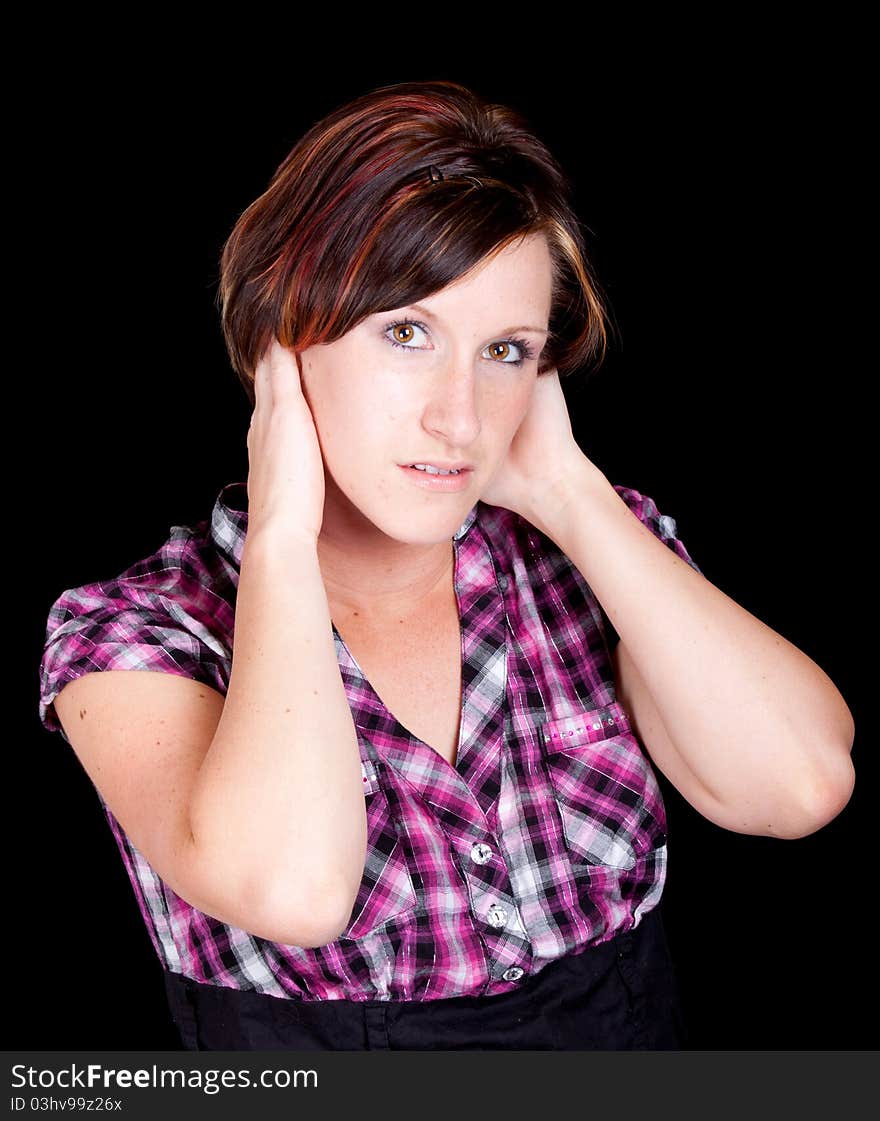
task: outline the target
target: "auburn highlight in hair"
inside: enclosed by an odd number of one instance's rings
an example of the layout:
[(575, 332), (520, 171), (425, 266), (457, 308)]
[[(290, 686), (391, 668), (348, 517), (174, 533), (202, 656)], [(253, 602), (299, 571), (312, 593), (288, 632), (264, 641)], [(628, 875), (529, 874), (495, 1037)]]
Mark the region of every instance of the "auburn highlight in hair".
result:
[(449, 285), (485, 259), (526, 235), (542, 232), (546, 238), (553, 265), (550, 333), (539, 360), (538, 375), (557, 369), (561, 378), (581, 368), (599, 368), (607, 349), (606, 310), (590, 265), (567, 178), (555, 159), (516, 110), (486, 101), (460, 83), (439, 80), (385, 85), (349, 101), (312, 126), (278, 166), (266, 190), (239, 217), (221, 252), (218, 301), (226, 350), (253, 407), (255, 367), (274, 339), (296, 351), (337, 340), (369, 315), (418, 302)]

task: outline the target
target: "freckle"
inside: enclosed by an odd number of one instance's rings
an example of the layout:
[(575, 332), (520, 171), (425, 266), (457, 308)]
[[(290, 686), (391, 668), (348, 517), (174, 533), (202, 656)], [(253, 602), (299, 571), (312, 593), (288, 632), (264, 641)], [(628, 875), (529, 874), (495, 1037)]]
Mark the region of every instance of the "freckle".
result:
[(287, 713), (291, 712), (290, 711), (290, 708), (286, 708), (285, 711)]
[(85, 717), (87, 710), (83, 709), (80, 712), (80, 719), (82, 719)]
[(353, 611), (353, 615), (357, 617), (359, 614), (359, 612), (357, 611)]

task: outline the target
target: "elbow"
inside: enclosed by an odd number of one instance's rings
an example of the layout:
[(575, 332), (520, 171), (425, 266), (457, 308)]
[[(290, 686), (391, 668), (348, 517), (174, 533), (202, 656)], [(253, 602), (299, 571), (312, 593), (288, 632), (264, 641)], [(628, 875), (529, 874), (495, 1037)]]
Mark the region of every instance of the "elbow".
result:
[(736, 832), (787, 840), (795, 840), (811, 835), (827, 825), (842, 812), (852, 797), (855, 783), (855, 772), (849, 753), (837, 752), (834, 756), (834, 765), (821, 776), (815, 775), (803, 783), (795, 794), (788, 785), (768, 794), (761, 802), (750, 797), (742, 799), (737, 803), (703, 802), (696, 806), (707, 819), (723, 828)]
[(300, 865), (269, 872), (262, 866), (258, 870), (239, 864), (225, 854), (199, 847), (190, 834), (189, 862), (180, 876), (163, 877), (178, 895), (192, 906), (224, 923), (271, 942), (310, 949), (335, 941), (348, 926), (361, 880), (359, 875), (356, 885), (340, 884), (336, 871)]
[(851, 799), (855, 784), (855, 771), (849, 751), (835, 754), (834, 773), (817, 778), (803, 792), (800, 804), (799, 821), (793, 828), (785, 833), (786, 839), (799, 839), (815, 833), (829, 824), (843, 811)]
[(261, 912), (260, 930), (253, 932), (276, 943), (309, 949), (321, 947), (337, 940), (350, 924), (353, 902), (328, 889), (314, 892), (293, 906), (290, 892), (285, 892), (280, 902), (276, 896), (275, 901), (265, 900)]
[(286, 921), (276, 922), (273, 916), (268, 916), (267, 921), (255, 923), (251, 933), (276, 944), (304, 949), (315, 949), (333, 943), (346, 927), (339, 927), (335, 924), (323, 924), (311, 918), (307, 919), (299, 916), (297, 921), (291, 923)]

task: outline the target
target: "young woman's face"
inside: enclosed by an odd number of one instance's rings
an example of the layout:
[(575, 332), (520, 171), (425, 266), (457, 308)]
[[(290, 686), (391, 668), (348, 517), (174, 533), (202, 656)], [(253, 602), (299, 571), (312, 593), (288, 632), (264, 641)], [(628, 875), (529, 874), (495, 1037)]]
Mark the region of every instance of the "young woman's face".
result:
[[(537, 377), (538, 358), (546, 340), (551, 300), (551, 259), (546, 239), (538, 233), (512, 245), (459, 280), (412, 307), (394, 309), (368, 317), (339, 340), (301, 351), (303, 389), (312, 411), (324, 461), (326, 484), (324, 530), (342, 526), (367, 529), (362, 518), (396, 541), (427, 545), (450, 539), (499, 468), (530, 403)], [(466, 463), (458, 490), (427, 489), (425, 475), (410, 468), (413, 463), (436, 465)]]

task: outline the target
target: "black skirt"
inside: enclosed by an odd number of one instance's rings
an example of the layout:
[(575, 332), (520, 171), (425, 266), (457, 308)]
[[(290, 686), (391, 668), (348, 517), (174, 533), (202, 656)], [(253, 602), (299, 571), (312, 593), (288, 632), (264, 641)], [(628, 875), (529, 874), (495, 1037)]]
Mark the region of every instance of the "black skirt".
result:
[(457, 997), (424, 1001), (305, 1001), (198, 983), (166, 970), (165, 983), (171, 1012), (186, 1050), (679, 1050), (687, 1047), (687, 1036), (678, 984), (658, 906), (633, 929), (579, 954), (562, 958), (507, 993), (483, 997)]

